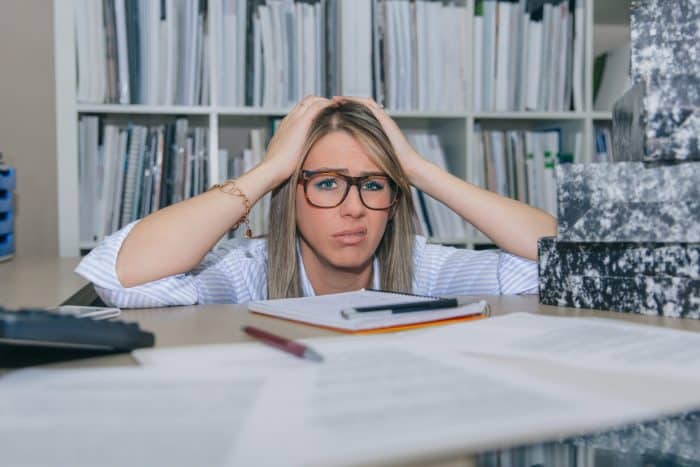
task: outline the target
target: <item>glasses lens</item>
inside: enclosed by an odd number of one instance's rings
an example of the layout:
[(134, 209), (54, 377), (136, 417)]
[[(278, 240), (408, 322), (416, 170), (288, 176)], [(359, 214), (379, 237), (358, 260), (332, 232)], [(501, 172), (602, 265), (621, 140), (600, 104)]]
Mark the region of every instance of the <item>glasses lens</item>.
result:
[[(311, 176), (307, 181), (306, 191), (308, 199), (312, 204), (318, 207), (335, 207), (342, 203), (347, 189), (348, 181), (341, 176), (333, 174), (323, 173), (319, 173)], [(367, 207), (373, 209), (388, 209), (392, 204), (395, 191), (392, 182), (388, 177), (382, 176), (371, 176), (362, 179), (359, 187), (362, 200)]]
[(308, 179), (307, 184), (307, 197), (312, 204), (319, 207), (333, 207), (341, 203), (346, 190), (347, 181), (341, 177), (330, 174), (315, 174)]
[(385, 209), (391, 206), (394, 194), (394, 190), (391, 181), (388, 177), (380, 176), (372, 176), (364, 180), (361, 184), (360, 190), (362, 199), (366, 206), (373, 209)]

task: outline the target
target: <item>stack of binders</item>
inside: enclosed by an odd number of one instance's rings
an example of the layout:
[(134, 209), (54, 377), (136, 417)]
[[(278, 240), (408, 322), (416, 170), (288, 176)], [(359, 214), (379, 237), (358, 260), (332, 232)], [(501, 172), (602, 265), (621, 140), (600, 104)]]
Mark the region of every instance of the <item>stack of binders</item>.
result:
[(14, 210), (13, 197), (13, 192), (15, 188), (15, 170), (2, 163), (2, 154), (0, 154), (0, 262), (11, 259), (14, 254), (14, 221), (13, 214)]
[(557, 238), (543, 238), (539, 244), (540, 302), (544, 304), (590, 308), (675, 317), (700, 318), (700, 95), (698, 91), (700, 71), (700, 50), (696, 26), (700, 18), (700, 3), (694, 0), (667, 2), (663, 0), (638, 0), (632, 2), (632, 73), (635, 84), (616, 104), (613, 117), (613, 139), (616, 161), (603, 164), (572, 164), (559, 166), (557, 170), (558, 218)]

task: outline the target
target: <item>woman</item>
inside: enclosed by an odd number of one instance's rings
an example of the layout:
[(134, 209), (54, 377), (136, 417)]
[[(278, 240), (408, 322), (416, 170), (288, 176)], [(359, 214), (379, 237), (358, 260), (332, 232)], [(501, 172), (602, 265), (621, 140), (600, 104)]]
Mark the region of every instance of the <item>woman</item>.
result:
[[(555, 233), (555, 219), (542, 211), (473, 186), (449, 174), (418, 155), (390, 117), (371, 99), (337, 97), (330, 99), (307, 96), (282, 121), (266, 152), (263, 162), (236, 180), (228, 181), (200, 195), (155, 212), (108, 237), (80, 263), (75, 271), (93, 282), (103, 301), (123, 308), (202, 303), (241, 303), (256, 300), (342, 292), (369, 287), (431, 295), (445, 295), (535, 293), (537, 286), (536, 239)], [(441, 201), (478, 228), (506, 252), (465, 250), (426, 244), (425, 238), (414, 235), (410, 184)], [(270, 213), (270, 231), (267, 239), (229, 240), (212, 249), (226, 232), (244, 222), (251, 206), (269, 191), (273, 191)]]

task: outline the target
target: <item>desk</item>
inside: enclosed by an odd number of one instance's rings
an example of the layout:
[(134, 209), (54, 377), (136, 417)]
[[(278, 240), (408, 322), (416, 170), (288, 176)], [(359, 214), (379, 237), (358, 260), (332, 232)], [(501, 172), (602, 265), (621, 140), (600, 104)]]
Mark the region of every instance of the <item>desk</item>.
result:
[[(142, 328), (155, 333), (157, 347), (241, 342), (251, 340), (239, 330), (243, 324), (251, 324), (294, 338), (324, 337), (340, 335), (332, 331), (249, 313), (244, 305), (203, 305), (139, 310), (125, 310), (122, 315), (125, 320), (138, 322)], [(0, 265), (0, 295), (4, 305), (22, 303), (29, 299), (38, 304), (57, 304), (74, 292), (85, 283), (71, 272), (78, 260), (27, 260)], [(484, 298), (489, 302), (495, 315), (518, 311), (558, 316), (592, 316), (700, 332), (700, 321), (653, 317), (587, 310), (577, 310), (540, 305), (536, 296), (489, 296)], [(574, 370), (554, 366), (533, 365), (524, 360), (498, 361), (529, 370), (543, 378), (555, 371), (560, 378), (565, 373), (566, 379), (584, 390), (597, 391), (628, 391), (641, 400), (664, 393), (663, 384), (649, 384), (645, 381), (633, 381), (608, 374), (598, 379), (584, 378)], [(560, 455), (571, 456), (572, 442), (567, 443), (553, 443), (498, 453), (485, 453), (477, 455), (465, 453), (459, 457), (451, 457), (413, 465), (463, 466), (474, 465), (499, 465), (499, 456), (528, 453), (528, 449), (544, 452), (549, 449)], [(135, 364), (130, 355), (116, 355), (63, 363), (57, 366), (66, 368), (119, 366)], [(33, 297), (29, 286), (32, 276), (43, 282), (42, 291)], [(558, 462), (552, 465), (559, 467), (602, 464)], [(700, 422), (694, 418), (689, 422), (683, 419), (680, 423), (694, 423), (700, 428)], [(644, 430), (647, 434), (650, 429), (646, 424)], [(689, 465), (668, 463), (663, 465)], [(19, 287), (12, 289), (12, 283)]]
[[(142, 328), (155, 332), (158, 347), (250, 341), (249, 337), (240, 331), (240, 327), (245, 324), (256, 325), (277, 333), (296, 338), (323, 337), (340, 335), (335, 332), (250, 313), (243, 305), (205, 305), (124, 311), (124, 319), (139, 322)], [(613, 448), (617, 460), (607, 463), (596, 463), (564, 462), (569, 458), (574, 459), (583, 452), (590, 456), (600, 457), (600, 452), (609, 452), (607, 445), (600, 445), (600, 438), (581, 439), (535, 445), (529, 445), (501, 452), (470, 453), (418, 463), (411, 465), (460, 466), (487, 466), (508, 465), (504, 459), (518, 460), (537, 458), (538, 454), (557, 459), (554, 463), (544, 463), (548, 466), (567, 467), (618, 465), (624, 460)], [(523, 360), (509, 360), (499, 359), (498, 363), (524, 369), (541, 378), (546, 379), (555, 373), (560, 379), (564, 374), (566, 380), (583, 390), (591, 391), (628, 393), (642, 401), (646, 398), (658, 398), (666, 389), (662, 381), (651, 382), (642, 378), (638, 380), (606, 374), (594, 380), (574, 370), (554, 365), (548, 366)], [(575, 310), (539, 305), (536, 296), (488, 296), (483, 298), (491, 303), (494, 314), (499, 315), (515, 311), (520, 311), (559, 316), (593, 316), (652, 324), (672, 328), (700, 331), (700, 322), (585, 310)], [(60, 364), (64, 367), (128, 365), (134, 363), (130, 355), (118, 355)], [(647, 435), (654, 430), (653, 425), (645, 424), (636, 428)], [(678, 423), (692, 423), (700, 428), (700, 421), (694, 419)], [(662, 429), (667, 430), (670, 422), (666, 419)], [(689, 465), (680, 463), (667, 462), (663, 465)], [(631, 437), (623, 430), (619, 436)], [(625, 465), (644, 465), (640, 462)], [(521, 465), (518, 461), (511, 465)]]
[(73, 272), (81, 258), (35, 257), (17, 257), (7, 262), (0, 263), (0, 306), (8, 308), (31, 307), (52, 307), (58, 305), (88, 283), (88, 282)]

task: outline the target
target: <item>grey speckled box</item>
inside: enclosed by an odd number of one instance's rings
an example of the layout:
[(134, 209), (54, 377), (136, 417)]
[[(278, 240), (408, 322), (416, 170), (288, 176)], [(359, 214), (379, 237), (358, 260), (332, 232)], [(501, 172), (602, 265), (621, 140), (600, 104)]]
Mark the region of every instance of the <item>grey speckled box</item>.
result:
[(641, 125), (646, 137), (644, 160), (651, 161), (684, 160), (700, 160), (700, 30), (700, 0), (633, 0), (631, 4), (631, 69), (634, 82), (642, 85)]
[(643, 244), (625, 243), (614, 244), (598, 243), (575, 243), (559, 242), (551, 237), (541, 239), (538, 243), (539, 281), (539, 296), (541, 304), (608, 310), (674, 317), (700, 318), (700, 244), (669, 244), (647, 243)]
[(695, 162), (649, 167), (640, 162), (622, 162), (618, 163), (583, 164), (563, 164), (556, 168), (558, 200), (558, 240), (576, 242), (676, 242), (691, 243), (700, 242), (700, 162)]

